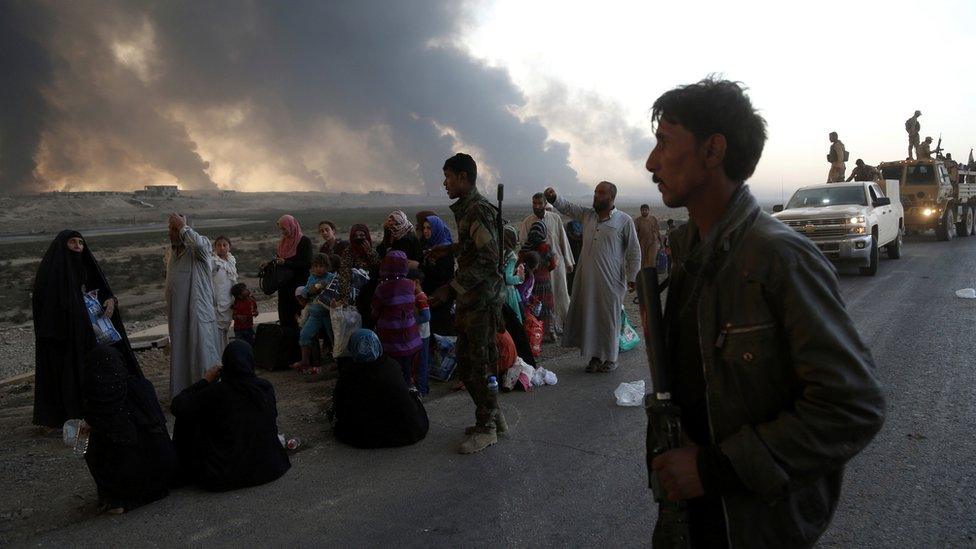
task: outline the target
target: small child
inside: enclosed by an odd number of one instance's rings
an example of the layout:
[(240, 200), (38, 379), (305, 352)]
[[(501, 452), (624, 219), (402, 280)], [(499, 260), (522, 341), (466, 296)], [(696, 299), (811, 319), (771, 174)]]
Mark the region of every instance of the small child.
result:
[(292, 364), (292, 368), (301, 371), (307, 370), (310, 366), (311, 347), (319, 332), (324, 328), (331, 334), (331, 322), (328, 308), (318, 300), (313, 298), (325, 289), (334, 276), (335, 272), (330, 272), (331, 262), (328, 256), (319, 253), (314, 255), (311, 262), (310, 274), (301, 296), (309, 302), (306, 306), (307, 316), (302, 327), (299, 338), (301, 349), (301, 361)]
[(429, 392), (428, 376), (429, 368), (430, 323), (430, 313), (427, 295), (423, 292), (422, 287), (424, 276), (423, 272), (418, 269), (409, 269), (407, 277), (415, 283), (416, 315), (416, 321), (418, 325), (419, 335), (422, 342), (421, 348), (414, 362), (415, 367), (413, 372), (419, 394), (425, 397)]
[[(522, 283), (517, 286), (520, 300), (523, 307), (523, 319), (527, 308), (531, 312), (533, 308), (532, 301), (535, 279), (534, 273), (541, 262), (539, 254), (535, 252), (523, 252), (521, 260), (524, 267), (524, 279)], [(533, 316), (537, 316), (536, 312)]]
[(230, 292), (234, 299), (232, 308), (235, 339), (240, 339), (247, 342), (253, 346), (255, 342), (255, 336), (253, 326), (253, 319), (258, 316), (258, 310), (256, 301), (247, 287), (245, 283), (237, 283), (232, 286)]
[(235, 257), (231, 253), (231, 242), (226, 236), (218, 236), (213, 242), (212, 273), (212, 281), (215, 297), (217, 323), (220, 340), (220, 350), (226, 347), (229, 342), (229, 331), (233, 318), (232, 308), (234, 301), (231, 291), (232, 286), (237, 283), (238, 276)]
[(376, 321), (376, 332), (382, 343), (385, 353), (400, 364), (406, 383), (411, 386), (415, 386), (413, 379), (413, 358), (421, 349), (422, 344), (416, 320), (416, 284), (407, 278), (407, 257), (404, 252), (391, 249), (381, 261), (379, 283), (372, 298), (371, 307), (372, 316)]

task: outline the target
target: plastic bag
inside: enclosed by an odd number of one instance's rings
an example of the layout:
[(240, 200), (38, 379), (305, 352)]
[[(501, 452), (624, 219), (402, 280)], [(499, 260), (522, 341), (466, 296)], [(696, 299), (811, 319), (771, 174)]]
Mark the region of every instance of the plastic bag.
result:
[(330, 318), (333, 334), (333, 356), (336, 357), (347, 355), (347, 348), (349, 339), (354, 332), (362, 327), (361, 317), (355, 306), (343, 306), (330, 309)]
[(964, 288), (966, 289), (957, 290), (955, 293), (957, 297), (968, 299), (976, 299), (976, 289), (972, 288)]
[(121, 341), (121, 336), (115, 328), (110, 319), (104, 316), (104, 311), (96, 296), (98, 291), (95, 291), (84, 294), (85, 303), (96, 339), (98, 345), (110, 345)]
[(429, 361), (429, 377), (441, 381), (446, 381), (450, 379), (456, 367), (456, 338), (451, 336), (442, 336), (437, 334), (433, 334), (434, 344), (434, 351), (433, 355)]
[(615, 389), (614, 394), (616, 401), (619, 406), (642, 406), (645, 393), (645, 384), (644, 380), (638, 380), (633, 382), (626, 382), (622, 383)]
[(539, 357), (541, 353), (541, 349), (543, 337), (544, 327), (542, 321), (526, 310), (524, 321), (524, 326), (526, 334), (533, 357)]
[(640, 338), (635, 328), (630, 323), (625, 310), (621, 309), (621, 329), (618, 340), (619, 340), (619, 348), (621, 352), (629, 351), (635, 347), (640, 343)]

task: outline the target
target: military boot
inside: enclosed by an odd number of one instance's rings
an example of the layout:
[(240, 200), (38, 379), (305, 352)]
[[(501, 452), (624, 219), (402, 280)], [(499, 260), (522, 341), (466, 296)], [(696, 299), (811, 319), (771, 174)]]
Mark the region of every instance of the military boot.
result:
[[(499, 435), (505, 435), (508, 431), (508, 425), (501, 411), (498, 410), (493, 421), (495, 426), (496, 434)], [(468, 435), (475, 433), (478, 427), (475, 425), (466, 427), (465, 434)]]
[(493, 426), (489, 428), (478, 428), (472, 433), (467, 435), (458, 448), (459, 454), (470, 454), (478, 452), (496, 443), (497, 439), (495, 427)]

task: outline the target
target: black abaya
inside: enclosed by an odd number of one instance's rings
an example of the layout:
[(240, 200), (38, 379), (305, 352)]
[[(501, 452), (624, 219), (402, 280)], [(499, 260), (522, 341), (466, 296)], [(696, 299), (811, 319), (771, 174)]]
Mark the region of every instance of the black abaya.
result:
[[(98, 290), (98, 302), (103, 303), (114, 295), (87, 242), (81, 254), (67, 249), (68, 240), (73, 237), (83, 238), (77, 231), (65, 230), (56, 237), (49, 247), (37, 271), (32, 293), (32, 302), (35, 337), (35, 375), (34, 424), (60, 428), (66, 419), (82, 417), (82, 376), (86, 354), (97, 345), (85, 304), (82, 289), (87, 291)], [(132, 375), (142, 378), (142, 373), (129, 343), (119, 307), (117, 305), (111, 321), (123, 339), (112, 346), (121, 353), (125, 369)]]
[(129, 374), (123, 364), (123, 357), (119, 351), (109, 346), (99, 346), (90, 353), (86, 362), (83, 414), (86, 422), (91, 428), (88, 450), (85, 459), (91, 474), (96, 483), (100, 503), (129, 510), (166, 496), (176, 475), (177, 463), (176, 454), (166, 429), (166, 421), (151, 383), (143, 377)]
[(425, 437), (429, 427), (429, 420), (423, 405), (416, 393), (408, 391), (399, 363), (384, 354), (375, 361), (358, 363), (347, 357), (339, 358), (339, 377), (335, 387), (333, 408), (334, 416), (334, 431), (337, 438), (350, 445), (362, 448), (396, 447), (414, 444)]
[[(278, 301), (278, 313), (280, 325), (298, 328), (297, 317), (301, 308), (295, 296), (295, 289), (305, 284), (308, 279), (312, 255), (312, 246), (311, 241), (308, 237), (303, 235), (300, 240), (296, 250), (296, 255), (289, 258), (284, 258), (284, 266), (289, 268), (293, 274), (291, 278), (279, 288), (277, 293)], [(297, 339), (297, 332), (293, 335)]]
[(176, 419), (174, 438), (184, 479), (209, 490), (222, 491), (268, 483), (280, 477), (290, 468), (290, 462), (278, 439), (276, 399), (272, 385), (254, 374), (253, 352), (249, 344), (241, 340), (234, 340), (225, 348), (222, 358), (223, 367), (220, 380), (211, 383), (204, 379), (187, 388), (172, 400), (171, 410)]

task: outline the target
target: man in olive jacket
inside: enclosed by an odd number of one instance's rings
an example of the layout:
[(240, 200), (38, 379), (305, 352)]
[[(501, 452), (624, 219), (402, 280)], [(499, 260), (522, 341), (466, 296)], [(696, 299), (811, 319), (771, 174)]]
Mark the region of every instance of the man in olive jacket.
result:
[(692, 542), (695, 547), (805, 547), (813, 545), (828, 525), (839, 499), (844, 464), (866, 446), (882, 426), (885, 406), (871, 354), (844, 308), (834, 268), (810, 241), (762, 211), (744, 183), (753, 173), (766, 139), (765, 124), (738, 83), (709, 79), (667, 92), (653, 104), (657, 142), (646, 163), (667, 207), (687, 207), (691, 221), (672, 233), (672, 278), (665, 310), (665, 328), (674, 400), (679, 406), (688, 444), (653, 458), (650, 463), (670, 499), (688, 501)]

